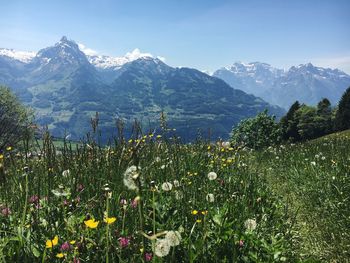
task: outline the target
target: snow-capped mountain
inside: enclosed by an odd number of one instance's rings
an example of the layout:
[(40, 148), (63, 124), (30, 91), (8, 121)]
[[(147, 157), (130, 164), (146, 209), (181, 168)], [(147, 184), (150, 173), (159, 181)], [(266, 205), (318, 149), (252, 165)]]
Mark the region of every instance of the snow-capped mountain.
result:
[(90, 55), (86, 54), (88, 59), (90, 63), (99, 69), (106, 70), (116, 70), (120, 69), (123, 65), (129, 62), (136, 60), (140, 58), (145, 58), (149, 57), (153, 58), (152, 54), (148, 53), (143, 53), (137, 48), (130, 52), (126, 53), (126, 55), (121, 57), (117, 57), (102, 55)]
[(36, 52), (19, 51), (12, 49), (0, 48), (0, 56), (19, 61), (23, 63), (28, 63), (35, 57), (36, 53)]
[(286, 109), (297, 100), (302, 103), (315, 105), (323, 98), (328, 98), (334, 106), (339, 100), (346, 88), (350, 86), (350, 76), (343, 72), (337, 69), (324, 68), (315, 66), (310, 63), (292, 67), (288, 70), (277, 69), (265, 63), (256, 62), (250, 63), (242, 63), (238, 62), (228, 67), (222, 68), (214, 72), (213, 76), (221, 78), (233, 87), (262, 98), (270, 103), (283, 107)]
[(142, 53), (137, 49), (121, 57), (100, 56), (92, 53), (87, 54), (86, 48), (81, 47), (75, 42), (63, 36), (60, 41), (49, 47), (42, 49), (24, 63), (7, 55), (0, 55), (0, 85), (7, 85), (17, 94), (22, 101), (34, 109), (38, 123), (47, 126), (55, 136), (63, 136), (68, 130), (75, 139), (89, 131), (91, 114), (99, 111), (99, 128), (104, 131), (106, 137), (115, 133), (116, 116), (123, 119), (128, 127), (137, 119), (143, 122), (144, 127), (155, 127), (160, 113), (166, 111), (169, 125), (177, 129), (177, 134), (187, 140), (195, 138), (198, 134), (198, 130), (211, 131), (211, 136), (224, 138), (228, 136), (233, 126), (238, 123), (241, 119), (253, 116), (267, 108), (273, 114), (280, 116), (284, 113), (283, 109), (270, 105), (261, 99), (231, 87), (223, 81), (194, 69), (186, 68), (174, 68), (164, 63), (161, 58), (155, 57), (147, 53)]

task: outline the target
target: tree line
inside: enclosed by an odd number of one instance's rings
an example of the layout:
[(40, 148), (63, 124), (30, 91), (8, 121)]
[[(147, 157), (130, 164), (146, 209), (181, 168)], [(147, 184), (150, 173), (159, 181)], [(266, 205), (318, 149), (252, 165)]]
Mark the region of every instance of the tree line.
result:
[(233, 128), (231, 138), (232, 143), (245, 145), (251, 148), (259, 149), (268, 146), (285, 142), (289, 142), (293, 143), (317, 138), (331, 133), (350, 129), (350, 86), (342, 96), (337, 106), (332, 108), (330, 101), (326, 98), (322, 99), (315, 107), (301, 104), (297, 101), (293, 103), (287, 113), (277, 123), (274, 116), (269, 116), (266, 110), (255, 117), (241, 121), (238, 126)]

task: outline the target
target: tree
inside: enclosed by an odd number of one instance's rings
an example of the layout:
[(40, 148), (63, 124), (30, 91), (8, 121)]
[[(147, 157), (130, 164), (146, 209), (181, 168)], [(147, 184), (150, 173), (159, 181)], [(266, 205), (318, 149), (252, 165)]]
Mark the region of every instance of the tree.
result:
[(290, 108), (285, 116), (281, 117), (280, 124), (282, 132), (282, 139), (284, 140), (299, 141), (300, 139), (300, 135), (298, 131), (297, 124), (296, 113), (299, 109), (300, 108), (300, 104), (297, 100)]
[(0, 86), (0, 152), (7, 146), (12, 146), (29, 134), (30, 118), (30, 112), (20, 103), (15, 95), (11, 92), (9, 88)]
[(330, 101), (326, 98), (324, 98), (318, 103), (317, 107), (315, 120), (314, 120), (316, 124), (316, 129), (315, 133), (317, 137), (319, 137), (328, 134), (332, 132), (332, 112), (331, 105)]
[(350, 129), (350, 87), (349, 87), (342, 96), (339, 102), (338, 107), (335, 118), (335, 129), (338, 131), (347, 130), (345, 129)]
[(266, 110), (260, 113), (255, 117), (246, 119), (240, 122), (237, 127), (234, 128), (232, 132), (231, 141), (234, 144), (244, 144), (244, 145), (254, 149), (260, 149), (267, 146), (274, 145), (280, 142), (280, 137), (281, 133), (278, 125), (275, 121), (275, 117), (268, 115)]

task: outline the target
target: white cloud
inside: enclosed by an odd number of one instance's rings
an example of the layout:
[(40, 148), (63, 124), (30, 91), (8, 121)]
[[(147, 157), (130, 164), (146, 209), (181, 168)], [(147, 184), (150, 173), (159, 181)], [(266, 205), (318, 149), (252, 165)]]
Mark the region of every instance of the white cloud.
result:
[(153, 59), (153, 55), (149, 53), (143, 53), (137, 48), (136, 48), (131, 52), (127, 52), (125, 56), (126, 59), (127, 57), (127, 60), (131, 61), (135, 60), (139, 58), (146, 57), (152, 57)]
[(78, 46), (81, 51), (87, 55), (92, 56), (98, 55), (98, 52), (92, 49), (88, 48), (84, 45), (80, 43), (78, 43)]
[(161, 56), (157, 56), (157, 58), (163, 62), (167, 61), (166, 60), (166, 58)]

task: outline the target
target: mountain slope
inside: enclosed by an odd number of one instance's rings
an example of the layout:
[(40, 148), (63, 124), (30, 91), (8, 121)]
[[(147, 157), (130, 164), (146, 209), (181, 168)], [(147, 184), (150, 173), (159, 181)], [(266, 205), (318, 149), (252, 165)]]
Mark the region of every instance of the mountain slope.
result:
[(214, 72), (213, 76), (219, 77), (233, 87), (262, 98), (268, 102), (288, 109), (291, 104), (298, 100), (303, 103), (315, 105), (323, 98), (327, 97), (334, 106), (339, 100), (341, 95), (350, 84), (350, 76), (343, 72), (337, 69), (327, 69), (313, 66), (311, 63), (296, 67), (292, 67), (287, 71), (274, 68), (265, 63), (254, 62), (249, 64), (237, 63), (230, 67), (222, 68)]
[[(64, 37), (53, 46), (41, 50), (32, 57), (24, 61), (11, 57), (0, 55), (0, 76), (1, 84), (10, 85), (19, 94), (24, 102), (35, 109), (37, 119), (40, 124), (47, 125), (54, 135), (63, 136), (65, 132), (72, 134), (72, 138), (78, 138), (84, 135), (90, 128), (89, 119), (99, 111), (99, 126), (106, 138), (116, 132), (115, 123), (117, 118), (124, 119), (128, 128), (135, 119), (140, 120), (145, 129), (157, 128), (160, 114), (163, 110), (167, 115), (170, 127), (177, 129), (177, 133), (185, 140), (190, 140), (196, 137), (199, 128), (206, 134), (210, 128), (212, 138), (222, 137), (226, 138), (231, 130), (233, 125), (238, 123), (241, 119), (253, 116), (266, 108), (272, 113), (280, 116), (283, 112), (280, 108), (271, 106), (263, 100), (239, 90), (233, 89), (223, 81), (217, 78), (209, 76), (195, 69), (183, 68), (173, 68), (167, 65), (159, 59), (144, 55), (138, 58), (134, 55), (117, 67), (104, 68), (91, 64), (91, 57), (86, 56), (75, 42)], [(125, 131), (130, 134), (130, 130)]]

